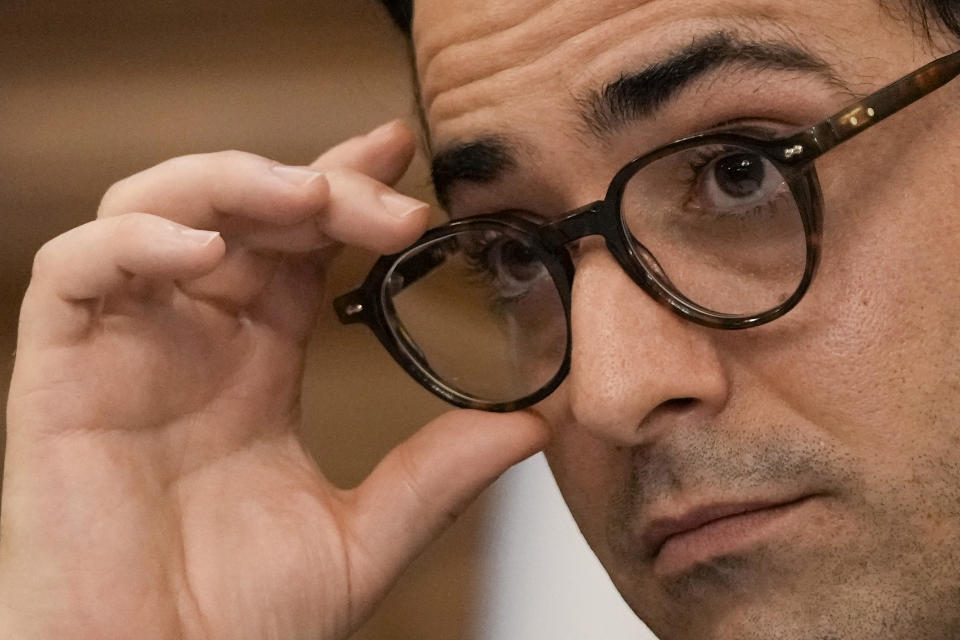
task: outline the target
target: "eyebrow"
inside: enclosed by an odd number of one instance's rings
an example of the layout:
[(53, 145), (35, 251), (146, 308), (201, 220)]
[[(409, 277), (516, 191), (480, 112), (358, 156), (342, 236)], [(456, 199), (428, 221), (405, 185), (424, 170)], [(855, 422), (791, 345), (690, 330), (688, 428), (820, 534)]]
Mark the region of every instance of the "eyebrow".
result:
[[(732, 65), (749, 70), (796, 71), (820, 75), (829, 85), (846, 88), (829, 64), (811, 53), (784, 41), (756, 41), (746, 40), (728, 30), (697, 37), (691, 44), (635, 73), (625, 74), (601, 87), (577, 98), (581, 119), (588, 131), (598, 138), (608, 137), (628, 123), (652, 117), (694, 81), (707, 74)], [(432, 176), (436, 194), (441, 205), (448, 207), (452, 190), (459, 182), (490, 183), (517, 166), (518, 148), (501, 136), (489, 135), (467, 142), (458, 143), (437, 153), (432, 160)]]
[(517, 152), (515, 147), (499, 136), (485, 136), (466, 143), (461, 143), (442, 150), (433, 156), (431, 168), (431, 175), (438, 201), (445, 208), (449, 207), (450, 192), (455, 184), (459, 182), (486, 183), (493, 182), (506, 172), (516, 167)]
[(595, 136), (604, 137), (616, 132), (623, 124), (651, 117), (697, 79), (720, 68), (735, 65), (744, 70), (765, 71), (795, 71), (820, 75), (829, 85), (846, 88), (829, 64), (811, 53), (783, 41), (747, 41), (729, 31), (713, 33), (695, 40), (688, 46), (664, 60), (653, 64), (638, 72), (626, 75), (578, 99), (582, 121)]

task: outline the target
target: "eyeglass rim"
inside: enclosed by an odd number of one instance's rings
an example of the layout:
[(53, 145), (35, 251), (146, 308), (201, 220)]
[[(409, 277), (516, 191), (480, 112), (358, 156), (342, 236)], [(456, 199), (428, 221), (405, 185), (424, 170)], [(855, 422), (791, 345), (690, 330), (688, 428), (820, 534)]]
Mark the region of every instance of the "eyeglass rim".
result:
[[(571, 305), (571, 286), (575, 267), (568, 253), (558, 252), (545, 242), (539, 232), (541, 225), (522, 217), (508, 214), (491, 214), (459, 219), (428, 231), (415, 243), (403, 251), (379, 258), (360, 287), (334, 300), (334, 306), (342, 324), (361, 323), (367, 325), (395, 361), (422, 386), (441, 398), (459, 407), (494, 412), (510, 412), (531, 406), (551, 394), (559, 385), (569, 372), (572, 348)], [(432, 371), (425, 359), (418, 357), (408, 340), (393, 328), (383, 293), (389, 277), (395, 266), (411, 254), (448, 237), (483, 229), (499, 230), (505, 228), (532, 239), (539, 257), (550, 274), (563, 307), (566, 336), (564, 355), (556, 373), (536, 391), (512, 401), (491, 401), (457, 389), (443, 381), (441, 377)]]
[[(821, 242), (823, 201), (818, 177), (812, 162), (801, 165), (783, 163), (781, 159), (782, 140), (766, 140), (735, 133), (709, 133), (694, 136), (672, 143), (633, 160), (617, 173), (611, 183), (602, 205), (610, 211), (608, 215), (617, 226), (619, 233), (602, 232), (614, 257), (635, 282), (654, 298), (685, 319), (710, 328), (728, 330), (741, 330), (766, 324), (780, 317), (796, 306), (804, 296), (812, 282), (819, 264)], [(625, 189), (634, 176), (652, 163), (685, 150), (708, 146), (721, 146), (750, 151), (767, 159), (779, 173), (790, 190), (803, 226), (805, 246), (805, 262), (804, 271), (792, 294), (779, 304), (761, 312), (746, 314), (721, 313), (705, 307), (687, 297), (683, 292), (661, 278), (647, 263), (647, 259), (636, 252), (631, 231), (626, 226), (621, 210)], [(634, 241), (646, 251), (639, 238)]]
[[(620, 213), (607, 203), (619, 200), (627, 181), (646, 164), (677, 150), (724, 140), (736, 140), (735, 144), (754, 147), (775, 163), (790, 187), (803, 219), (807, 240), (807, 263), (803, 280), (795, 293), (784, 303), (737, 326), (724, 326), (731, 318), (696, 306), (682, 296), (672, 295), (670, 288), (656, 278), (623, 240), (619, 250), (610, 249), (621, 265), (642, 288), (682, 317), (702, 325), (730, 329), (754, 327), (780, 317), (800, 302), (812, 281), (819, 259), (822, 198), (813, 162), (823, 154), (943, 86), (960, 74), (960, 50), (931, 62), (843, 109), (825, 120), (787, 138), (766, 140), (730, 133), (700, 134), (676, 141), (635, 158), (614, 175), (604, 200), (590, 204), (551, 224), (537, 225), (519, 216), (511, 217), (512, 224), (538, 227), (534, 237), (542, 239), (546, 229), (566, 237), (574, 225), (571, 221), (591, 210), (608, 211), (607, 216), (615, 214), (620, 225)], [(387, 275), (400, 258), (425, 244), (462, 231), (463, 225), (489, 220), (502, 221), (503, 215), (480, 215), (456, 220), (429, 231), (405, 251), (379, 258), (360, 287), (335, 299), (334, 307), (342, 324), (363, 323), (369, 327), (398, 364), (429, 391), (456, 406), (492, 411), (512, 411), (531, 406), (553, 392), (569, 372), (572, 337), (570, 330), (570, 286), (573, 276), (573, 264), (566, 251), (550, 251), (544, 264), (569, 264), (565, 286), (557, 288), (564, 299), (568, 336), (565, 358), (558, 373), (539, 391), (512, 402), (493, 402), (471, 397), (453, 389), (428, 373), (392, 339), (383, 307), (377, 297)], [(622, 229), (620, 234), (603, 234), (610, 245), (610, 237), (623, 238), (626, 231)], [(640, 265), (644, 276), (639, 282), (635, 276), (638, 267), (627, 265)], [(631, 259), (621, 259), (629, 253)]]
[[(776, 158), (777, 143), (732, 133), (700, 135), (678, 141), (633, 160), (616, 174), (604, 199), (581, 208), (559, 220), (541, 224), (511, 213), (485, 214), (457, 219), (427, 232), (415, 243), (403, 251), (379, 258), (361, 287), (336, 299), (334, 305), (343, 324), (362, 323), (368, 326), (397, 363), (420, 384), (436, 395), (456, 406), (495, 412), (508, 412), (531, 406), (551, 394), (569, 373), (572, 349), (571, 316), (571, 289), (575, 268), (565, 247), (569, 243), (590, 235), (602, 235), (610, 252), (635, 283), (654, 299), (685, 319), (710, 328), (733, 330), (749, 328), (775, 320), (799, 303), (813, 279), (819, 259), (822, 198), (813, 166), (785, 165)], [(660, 279), (634, 251), (620, 213), (623, 192), (629, 180), (646, 166), (666, 156), (694, 147), (721, 145), (752, 150), (771, 161), (781, 173), (793, 196), (805, 231), (806, 259), (804, 274), (792, 295), (776, 307), (759, 313), (739, 316), (718, 313), (700, 306)], [(536, 391), (513, 401), (500, 402), (487, 400), (457, 389), (443, 380), (402, 333), (395, 330), (384, 291), (389, 277), (396, 265), (444, 238), (472, 231), (508, 228), (529, 238), (552, 278), (563, 306), (567, 337), (563, 359), (555, 375)]]

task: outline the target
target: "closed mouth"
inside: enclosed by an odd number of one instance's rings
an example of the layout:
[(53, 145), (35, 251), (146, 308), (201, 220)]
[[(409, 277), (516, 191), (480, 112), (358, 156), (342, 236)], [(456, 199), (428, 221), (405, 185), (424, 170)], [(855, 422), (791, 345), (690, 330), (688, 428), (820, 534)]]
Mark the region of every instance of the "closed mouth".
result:
[(656, 518), (645, 531), (643, 535), (644, 546), (651, 558), (656, 559), (664, 547), (671, 539), (726, 520), (773, 510), (782, 510), (799, 504), (813, 497), (812, 495), (806, 495), (801, 497), (787, 500), (773, 500), (715, 503), (693, 508), (676, 517)]

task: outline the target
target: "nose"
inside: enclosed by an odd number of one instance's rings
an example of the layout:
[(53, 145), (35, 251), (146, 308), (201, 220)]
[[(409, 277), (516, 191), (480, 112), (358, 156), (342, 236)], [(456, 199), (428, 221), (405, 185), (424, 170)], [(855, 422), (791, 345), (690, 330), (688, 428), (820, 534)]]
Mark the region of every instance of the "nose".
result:
[(579, 426), (618, 446), (634, 446), (652, 436), (645, 427), (657, 413), (719, 412), (726, 401), (729, 386), (712, 333), (718, 330), (701, 327), (684, 320), (653, 299), (629, 278), (607, 251), (599, 247), (583, 252), (579, 260), (573, 285), (572, 306), (573, 351), (566, 392), (572, 417)]

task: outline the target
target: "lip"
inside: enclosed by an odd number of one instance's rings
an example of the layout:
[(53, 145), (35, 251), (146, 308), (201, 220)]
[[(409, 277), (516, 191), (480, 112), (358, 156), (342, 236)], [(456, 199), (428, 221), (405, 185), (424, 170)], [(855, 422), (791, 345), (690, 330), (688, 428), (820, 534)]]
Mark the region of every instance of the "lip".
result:
[(752, 520), (760, 520), (759, 516), (776, 516), (792, 507), (797, 506), (814, 496), (808, 495), (782, 500), (764, 500), (740, 502), (725, 502), (708, 504), (690, 509), (677, 517), (665, 517), (653, 519), (642, 535), (644, 545), (652, 559), (656, 560), (665, 546), (673, 539), (705, 529), (712, 525), (741, 520), (745, 523), (749, 521), (751, 516), (758, 516)]

